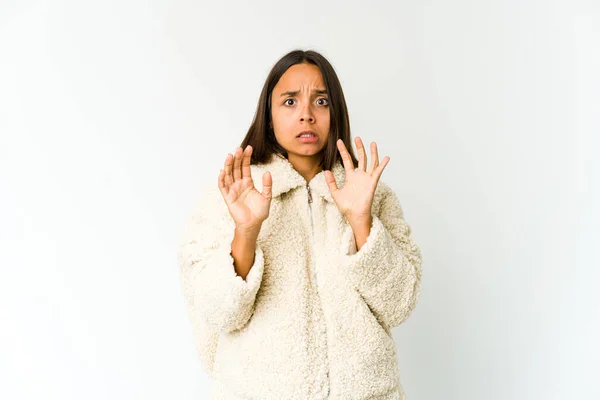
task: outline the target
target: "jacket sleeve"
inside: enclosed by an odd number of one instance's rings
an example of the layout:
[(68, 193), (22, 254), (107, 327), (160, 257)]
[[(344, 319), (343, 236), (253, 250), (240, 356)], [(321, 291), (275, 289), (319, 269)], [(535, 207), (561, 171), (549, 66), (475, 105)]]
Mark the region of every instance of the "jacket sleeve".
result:
[[(231, 243), (234, 236), (235, 224), (221, 195), (217, 188), (210, 188), (204, 192), (204, 196), (193, 213), (184, 230), (179, 248), (178, 257), (184, 293), (197, 341), (208, 338), (216, 339), (212, 336), (221, 332), (232, 332), (245, 326), (254, 312), (255, 299), (262, 280), (264, 268), (264, 256), (260, 244), (256, 245), (253, 264), (245, 280), (235, 272), (233, 258), (231, 254)], [(209, 348), (199, 350), (209, 352)]]
[(403, 212), (397, 196), (389, 187), (380, 181), (381, 190), (379, 194), (381, 197), (379, 211), (372, 214), (372, 226), (366, 241), (357, 252), (353, 230), (348, 224), (342, 236), (340, 255), (342, 264), (348, 277), (355, 288), (363, 298), (377, 319), (389, 328), (398, 326), (409, 317), (417, 303), (420, 293), (420, 284), (422, 273), (420, 247), (411, 239), (411, 229), (403, 217)]

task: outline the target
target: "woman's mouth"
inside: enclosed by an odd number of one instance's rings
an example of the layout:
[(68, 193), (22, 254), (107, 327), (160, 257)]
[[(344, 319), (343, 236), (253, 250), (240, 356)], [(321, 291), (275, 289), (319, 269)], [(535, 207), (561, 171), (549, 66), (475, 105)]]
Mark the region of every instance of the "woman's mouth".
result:
[(297, 136), (297, 139), (304, 143), (313, 143), (318, 141), (318, 137), (316, 135), (313, 131), (307, 131), (301, 132), (301, 134)]
[(314, 143), (318, 141), (318, 137), (316, 135), (312, 134), (303, 134), (299, 136), (298, 135), (297, 139), (304, 143)]

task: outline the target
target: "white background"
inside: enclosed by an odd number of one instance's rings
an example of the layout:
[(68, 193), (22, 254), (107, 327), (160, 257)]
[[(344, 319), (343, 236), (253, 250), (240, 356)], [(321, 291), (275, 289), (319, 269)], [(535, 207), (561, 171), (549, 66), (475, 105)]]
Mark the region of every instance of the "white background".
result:
[(265, 77), (276, 60), (294, 48), (318, 50), (330, 60), (339, 75), (349, 107), (353, 135), (379, 143), (380, 155), (392, 157), (381, 178), (395, 189), (423, 255), (422, 297), (411, 318), (394, 330), (403, 385), (410, 400), (599, 399), (599, 296), (600, 187), (600, 6), (598, 1), (495, 1), (283, 2), (115, 1), (0, 1), (0, 399), (205, 399), (211, 384), (198, 365), (180, 287), (176, 248), (181, 229), (204, 185), (215, 183), (226, 154), (239, 145), (250, 124)]

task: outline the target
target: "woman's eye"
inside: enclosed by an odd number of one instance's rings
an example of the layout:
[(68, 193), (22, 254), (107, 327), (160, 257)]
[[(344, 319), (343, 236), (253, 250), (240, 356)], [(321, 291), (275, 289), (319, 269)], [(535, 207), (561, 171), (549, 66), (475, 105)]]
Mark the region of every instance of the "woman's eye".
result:
[[(325, 104), (321, 103), (319, 104), (324, 106), (329, 105), (328, 99), (326, 98), (321, 98), (317, 100), (317, 102), (322, 101), (326, 102), (324, 103)], [(290, 99), (286, 99), (284, 103), (286, 105), (293, 105), (287, 102), (291, 101), (295, 101), (294, 99), (288, 98)]]

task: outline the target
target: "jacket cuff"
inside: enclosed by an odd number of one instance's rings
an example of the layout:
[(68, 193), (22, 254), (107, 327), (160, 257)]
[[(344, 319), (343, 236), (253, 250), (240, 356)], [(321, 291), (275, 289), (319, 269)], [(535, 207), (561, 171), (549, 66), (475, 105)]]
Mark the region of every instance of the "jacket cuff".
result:
[(230, 332), (241, 328), (248, 322), (254, 311), (254, 305), (257, 293), (261, 285), (264, 268), (264, 255), (261, 247), (257, 243), (254, 255), (254, 262), (245, 280), (235, 272), (234, 260), (231, 254), (231, 246), (223, 247), (213, 250), (212, 254), (205, 262), (203, 271), (197, 274), (192, 281), (195, 288), (196, 304), (201, 305), (206, 322), (216, 330)]
[(384, 262), (390, 258), (388, 253), (395, 244), (388, 231), (386, 230), (378, 216), (372, 215), (372, 223), (369, 235), (360, 250), (356, 250), (356, 243), (353, 230), (349, 224), (342, 235), (340, 256), (341, 260), (341, 264), (345, 267), (345, 271), (348, 275), (351, 282), (358, 288), (372, 288), (387, 277), (394, 267), (393, 263)]
[(245, 279), (238, 275), (235, 270), (234, 263), (234, 259), (231, 253), (231, 246), (226, 247), (222, 247), (214, 252), (213, 256), (208, 260), (212, 261), (209, 265), (217, 266), (217, 268), (207, 268), (208, 274), (204, 275), (203, 279), (207, 279), (215, 284), (219, 283), (226, 287), (230, 285), (229, 289), (233, 295), (241, 299), (252, 293), (257, 291), (260, 286), (264, 269), (264, 254), (258, 242), (255, 247), (254, 258), (254, 262)]

